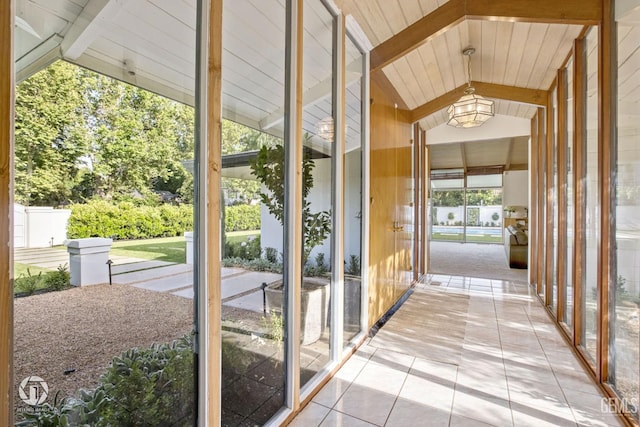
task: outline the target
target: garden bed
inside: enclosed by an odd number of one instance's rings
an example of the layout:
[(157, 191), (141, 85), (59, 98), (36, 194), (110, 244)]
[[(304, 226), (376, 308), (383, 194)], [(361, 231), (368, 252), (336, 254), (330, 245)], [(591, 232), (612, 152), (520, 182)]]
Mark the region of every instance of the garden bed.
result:
[(49, 397), (46, 402), (52, 403), (56, 392), (60, 393), (60, 398), (73, 395), (79, 388), (94, 388), (100, 375), (105, 371), (113, 357), (133, 347), (147, 347), (153, 343), (163, 343), (172, 341), (191, 331), (193, 327), (193, 301), (176, 296), (120, 285), (101, 285), (72, 289), (15, 299), (15, 344), (14, 355), (15, 377), (15, 402), (17, 409), (25, 406), (18, 396), (17, 387), (21, 380), (30, 375), (36, 375), (44, 379), (49, 387)]

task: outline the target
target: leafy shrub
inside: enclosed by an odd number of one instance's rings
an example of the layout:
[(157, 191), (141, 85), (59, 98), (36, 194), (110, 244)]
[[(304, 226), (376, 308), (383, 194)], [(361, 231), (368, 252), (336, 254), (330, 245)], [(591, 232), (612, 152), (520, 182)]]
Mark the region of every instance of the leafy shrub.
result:
[(70, 286), (70, 274), (65, 263), (65, 266), (59, 266), (56, 271), (48, 273), (44, 276), (45, 287), (55, 291), (59, 291), (64, 289)]
[(500, 217), (498, 213), (496, 212), (494, 212), (491, 217), (493, 221), (497, 221)]
[(94, 200), (84, 204), (76, 204), (71, 206), (71, 213), (67, 228), (67, 234), (70, 239), (93, 237), (110, 237), (116, 240), (125, 239), (140, 239), (181, 235), (185, 231), (193, 229), (193, 206), (189, 205), (174, 206), (170, 205), (152, 206), (137, 206), (130, 202), (121, 202), (116, 204), (101, 200)]
[(236, 257), (227, 257), (222, 260), (222, 265), (225, 267), (237, 267), (257, 271), (265, 271), (277, 273), (282, 273), (282, 263), (275, 263), (263, 258), (259, 258), (252, 260), (248, 260)]
[(360, 261), (360, 257), (352, 254), (349, 258), (349, 261), (345, 269), (346, 274), (357, 275), (355, 276), (360, 275), (361, 271)]
[(113, 359), (111, 365), (100, 378), (98, 387), (93, 392), (81, 391), (79, 398), (69, 398), (58, 401), (56, 396), (53, 405), (44, 404), (33, 413), (24, 413), (24, 420), (16, 425), (23, 426), (65, 426), (70, 425), (113, 426), (189, 426), (194, 424), (195, 403), (193, 365), (193, 340), (190, 334), (170, 344), (155, 345), (145, 349), (134, 348)]
[(247, 260), (253, 260), (261, 257), (261, 243), (260, 236), (259, 236), (247, 241), (231, 241), (227, 240), (225, 244), (225, 257), (240, 258)]
[(224, 218), (225, 226), (225, 231), (229, 232), (232, 231), (240, 231), (257, 230), (261, 228), (260, 205), (255, 205), (239, 204), (241, 205), (227, 206), (225, 209), (225, 214)]
[(30, 269), (27, 269), (27, 274), (15, 279), (15, 292), (23, 292), (28, 295), (33, 294), (36, 290), (41, 289), (46, 287), (45, 282), (45, 276), (42, 275), (42, 271), (35, 275), (31, 273)]
[(276, 248), (270, 247), (266, 247), (264, 250), (266, 260), (267, 260), (272, 263), (276, 263), (278, 260), (278, 252)]

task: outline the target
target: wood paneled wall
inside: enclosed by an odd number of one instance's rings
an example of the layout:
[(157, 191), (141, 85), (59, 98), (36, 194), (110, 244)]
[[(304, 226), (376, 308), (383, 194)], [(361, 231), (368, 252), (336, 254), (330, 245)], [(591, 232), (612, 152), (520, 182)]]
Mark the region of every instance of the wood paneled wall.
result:
[(411, 125), (406, 111), (398, 109), (381, 88), (372, 79), (371, 86), (371, 126), (370, 147), (371, 153), (370, 204), (369, 308), (369, 326), (373, 325), (402, 295), (411, 286), (413, 256), (411, 251), (413, 234), (404, 230), (414, 230), (413, 210), (410, 206), (412, 199), (412, 166)]
[(14, 90), (13, 67), (13, 43), (12, 39), (13, 19), (12, 1), (1, 1), (0, 6), (0, 154), (0, 425), (13, 425), (13, 377), (12, 372), (13, 296), (12, 223), (10, 219), (12, 215), (12, 192), (13, 118), (13, 96)]

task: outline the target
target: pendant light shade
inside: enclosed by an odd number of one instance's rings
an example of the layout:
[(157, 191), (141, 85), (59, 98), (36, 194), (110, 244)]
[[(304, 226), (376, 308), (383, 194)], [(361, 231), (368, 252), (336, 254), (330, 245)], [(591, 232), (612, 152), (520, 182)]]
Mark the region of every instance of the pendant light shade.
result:
[(469, 58), (467, 66), (468, 72), (468, 87), (465, 89), (464, 94), (461, 98), (449, 107), (447, 111), (449, 119), (447, 124), (454, 127), (463, 128), (470, 128), (480, 126), (490, 118), (494, 116), (494, 101), (486, 99), (479, 95), (475, 94), (475, 90), (471, 85), (471, 55), (475, 52), (475, 48), (467, 48), (462, 53)]

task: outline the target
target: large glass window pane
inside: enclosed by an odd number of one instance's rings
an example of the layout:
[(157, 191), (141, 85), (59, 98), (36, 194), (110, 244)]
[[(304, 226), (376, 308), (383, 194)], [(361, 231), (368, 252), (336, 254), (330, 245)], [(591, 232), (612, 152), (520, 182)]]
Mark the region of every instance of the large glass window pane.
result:
[[(194, 295), (198, 292), (193, 269), (199, 267), (193, 256), (194, 211), (198, 209), (191, 170), (195, 157), (194, 108), (196, 73), (196, 2), (111, 2), (103, 7), (82, 7), (88, 2), (35, 2), (18, 0), (16, 22), (16, 76), (15, 211), (16, 215), (15, 268), (15, 409), (18, 422), (27, 416), (40, 419), (34, 425), (153, 425), (194, 426), (196, 409), (194, 357)], [(58, 61), (30, 76), (27, 58), (34, 59), (47, 52), (63, 52), (71, 62)]]
[[(637, 18), (640, 5), (638, 1), (628, 2), (616, 1), (616, 18), (618, 25), (618, 117), (616, 204), (616, 281), (612, 283), (610, 292), (614, 293), (611, 321), (612, 340), (614, 360), (611, 381), (622, 398), (629, 411), (638, 417), (638, 406), (639, 380), (638, 376), (639, 358), (639, 342), (638, 338), (639, 326), (638, 313), (640, 302), (640, 227), (638, 220), (640, 205), (640, 147), (638, 143), (640, 136), (640, 113), (638, 109), (640, 98), (640, 22)], [(635, 17), (631, 14), (635, 7)]]
[(303, 272), (301, 302), (301, 318), (300, 383), (302, 387), (330, 361), (330, 334), (331, 326), (329, 322), (330, 290), (330, 271), (338, 266), (331, 265), (331, 248), (333, 236), (332, 201), (335, 188), (332, 183), (333, 170), (334, 120), (333, 73), (334, 18), (322, 3), (316, 0), (304, 0), (303, 68), (303, 141), (298, 141), (304, 145), (303, 198)]
[[(224, 1), (223, 20), (223, 45), (222, 96), (223, 102), (222, 145), (222, 200), (224, 208), (223, 264), (221, 275), (222, 320), (222, 388), (221, 392), (222, 426), (263, 425), (284, 405), (285, 369), (284, 347), (286, 326), (285, 287), (283, 280), (283, 215), (285, 186), (284, 177), (284, 142), (281, 137), (284, 133), (285, 65), (285, 7), (280, 0), (261, 0), (257, 1)], [(261, 25), (246, 25), (257, 21)]]
[(569, 328), (573, 329), (574, 280), (573, 278), (574, 256), (574, 243), (575, 239), (574, 228), (574, 217), (575, 213), (574, 202), (575, 191), (574, 178), (575, 169), (573, 162), (574, 145), (573, 141), (574, 135), (574, 108), (573, 85), (574, 61), (572, 57), (568, 62), (566, 74), (567, 78), (567, 92), (568, 96), (566, 101), (567, 121), (566, 125), (567, 129), (566, 154), (567, 173), (566, 174), (566, 201), (567, 205), (566, 220), (566, 242), (567, 242), (565, 262), (566, 267), (565, 306), (565, 318), (563, 319)]
[[(465, 232), (466, 242), (481, 243), (502, 243), (502, 226), (500, 213), (502, 210), (502, 187), (498, 188), (472, 189), (466, 189), (466, 227)], [(470, 176), (466, 179), (468, 184), (477, 185), (483, 183), (491, 183), (501, 185), (502, 181), (501, 179), (502, 175), (490, 175), (488, 176)]]
[(459, 180), (462, 188), (441, 189), (437, 188), (438, 181), (432, 180), (432, 225), (431, 240), (452, 241), (464, 241), (464, 228), (463, 223), (465, 214), (464, 209), (464, 195), (463, 180)]
[(585, 149), (586, 161), (586, 196), (585, 205), (586, 211), (585, 222), (585, 248), (586, 264), (584, 288), (582, 301), (583, 311), (582, 344), (591, 358), (596, 362), (597, 318), (597, 308), (598, 300), (597, 296), (598, 270), (598, 241), (600, 237), (599, 217), (600, 219), (599, 202), (598, 153), (598, 27), (590, 28), (586, 38), (587, 57), (586, 72), (587, 83), (586, 104), (586, 145)]
[(551, 157), (552, 176), (550, 192), (549, 196), (551, 200), (552, 218), (553, 222), (551, 231), (552, 246), (551, 257), (550, 261), (551, 265), (551, 283), (552, 289), (551, 298), (552, 314), (557, 314), (558, 287), (557, 278), (558, 253), (558, 226), (559, 216), (558, 193), (558, 165), (557, 161), (558, 143), (558, 102), (557, 95), (558, 91), (556, 87), (551, 93), (552, 99), (552, 106), (553, 128), (552, 132)]
[(362, 219), (362, 146), (363, 142), (362, 123), (363, 108), (362, 103), (362, 82), (364, 66), (364, 59), (362, 54), (351, 39), (347, 37), (346, 42), (346, 122), (346, 142), (344, 158), (345, 164), (344, 193), (345, 209), (344, 222), (344, 246), (345, 264), (344, 295), (344, 339), (346, 344), (360, 332), (361, 300), (362, 285), (361, 281)]

